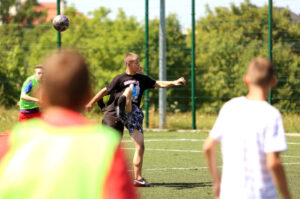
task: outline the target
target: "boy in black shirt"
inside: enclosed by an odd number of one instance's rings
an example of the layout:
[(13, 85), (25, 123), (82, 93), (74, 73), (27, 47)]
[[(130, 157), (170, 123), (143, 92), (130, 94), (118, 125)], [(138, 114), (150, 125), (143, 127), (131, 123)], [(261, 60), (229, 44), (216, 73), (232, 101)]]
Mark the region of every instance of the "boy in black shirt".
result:
[(140, 108), (140, 104), (143, 93), (146, 89), (153, 88), (168, 88), (174, 86), (179, 86), (185, 84), (185, 79), (182, 77), (174, 81), (156, 81), (145, 75), (141, 74), (142, 69), (139, 63), (139, 56), (133, 53), (127, 53), (124, 59), (126, 67), (126, 72), (116, 76), (111, 83), (96, 94), (86, 106), (87, 110), (90, 111), (95, 103), (102, 99), (105, 95), (109, 94), (110, 98), (105, 108), (102, 123), (111, 127), (117, 130), (123, 134), (124, 126), (125, 125), (129, 131), (132, 140), (136, 149), (133, 160), (134, 172), (134, 184), (137, 186), (152, 186), (141, 175), (144, 150), (144, 138), (142, 125), (144, 116), (142, 111)]

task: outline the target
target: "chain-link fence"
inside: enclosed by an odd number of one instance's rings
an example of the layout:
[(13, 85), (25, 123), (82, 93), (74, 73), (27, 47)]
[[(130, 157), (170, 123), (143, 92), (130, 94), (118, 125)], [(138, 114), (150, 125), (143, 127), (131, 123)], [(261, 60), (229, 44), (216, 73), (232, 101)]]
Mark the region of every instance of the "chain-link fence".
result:
[[(277, 0), (273, 2), (272, 37), (272, 50), (270, 51), (269, 38), (269, 13), (268, 4), (257, 6), (246, 0), (240, 4), (226, 4), (212, 8), (206, 5), (206, 13), (196, 18), (195, 31), (195, 94), (196, 124), (198, 129), (206, 129), (210, 128), (222, 104), (231, 98), (247, 94), (247, 89), (243, 82), (243, 75), (250, 60), (257, 56), (263, 56), (270, 57), (270, 52), (275, 66), (278, 83), (271, 93), (271, 103), (280, 109), (283, 114), (293, 115), (296, 124), (300, 108), (300, 15), (281, 5), (282, 1)], [(64, 11), (71, 21), (70, 28), (62, 34), (62, 46), (79, 49), (86, 57), (90, 65), (94, 91), (98, 91), (109, 83), (115, 75), (122, 73), (125, 69), (123, 58), (127, 52), (135, 52), (141, 56), (141, 64), (144, 65), (145, 53), (144, 22), (129, 16), (123, 10), (114, 18), (109, 17), (109, 9), (103, 7), (94, 10), (90, 17), (83, 16), (72, 5)], [(1, 95), (0, 104), (9, 107), (15, 105), (18, 101), (21, 85), (25, 78), (33, 72), (33, 66), (42, 62), (44, 56), (49, 52), (57, 49), (57, 33), (52, 27), (50, 22), (42, 22), (38, 25), (29, 25), (22, 21), (16, 22), (11, 22), (0, 25), (0, 91)], [(192, 125), (191, 100), (191, 29), (185, 28), (177, 14), (170, 14), (166, 16), (167, 62), (167, 80), (174, 80), (182, 76), (187, 80), (186, 86), (167, 89), (167, 128), (185, 128), (190, 129)], [(149, 19), (149, 74), (153, 79), (158, 79), (159, 48), (158, 44), (159, 19)], [(149, 128), (158, 128), (158, 89), (151, 89), (149, 93)], [(196, 0), (195, 13), (205, 10), (197, 6)], [(293, 5), (299, 6), (300, 2), (293, 1)], [(191, 16), (191, 11), (187, 10), (185, 14)]]

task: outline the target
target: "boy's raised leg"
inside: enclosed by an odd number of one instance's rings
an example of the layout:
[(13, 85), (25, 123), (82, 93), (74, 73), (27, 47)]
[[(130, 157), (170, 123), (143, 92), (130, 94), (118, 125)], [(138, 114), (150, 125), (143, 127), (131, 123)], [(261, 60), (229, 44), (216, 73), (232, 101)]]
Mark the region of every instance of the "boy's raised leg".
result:
[(132, 110), (132, 106), (131, 97), (133, 93), (132, 89), (129, 87), (127, 88), (126, 88), (122, 95), (118, 100), (119, 113), (118, 113), (121, 120), (125, 123), (126, 119), (127, 121), (127, 117), (126, 113), (130, 113)]

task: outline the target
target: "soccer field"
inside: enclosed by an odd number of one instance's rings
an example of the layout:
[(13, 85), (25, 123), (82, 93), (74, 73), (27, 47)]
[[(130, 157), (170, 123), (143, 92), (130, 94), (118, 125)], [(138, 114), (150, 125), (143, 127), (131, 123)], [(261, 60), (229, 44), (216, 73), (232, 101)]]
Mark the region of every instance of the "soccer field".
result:
[[(146, 147), (143, 170), (143, 174), (146, 179), (153, 184), (153, 187), (137, 188), (144, 199), (173, 198), (196, 198), (198, 199), (213, 198), (212, 185), (210, 177), (206, 166), (202, 149), (203, 142), (207, 135), (204, 133), (197, 133), (187, 132), (183, 133), (173, 132), (145, 132), (145, 145)], [(300, 145), (300, 136), (287, 136), (288, 147), (288, 151), (281, 155), (287, 174), (288, 181), (290, 189), (294, 198), (300, 197), (300, 152), (298, 149)], [(132, 156), (134, 151), (134, 147), (127, 132), (126, 131), (122, 142), (129, 156), (129, 162), (132, 162)], [(219, 165), (221, 165), (221, 155), (219, 152)]]
[[(213, 198), (212, 186), (211, 181), (204, 159), (204, 155), (202, 152), (202, 144), (207, 135), (206, 133), (201, 133), (187, 132), (183, 133), (173, 132), (145, 132), (145, 144), (146, 148), (144, 161), (143, 172), (145, 178), (155, 186), (151, 187), (138, 189), (143, 199), (156, 199), (160, 198), (169, 199), (177, 199), (195, 198), (200, 199)], [(294, 198), (300, 198), (300, 134), (297, 136), (287, 136), (288, 146), (288, 151), (282, 154), (281, 156), (284, 163), (290, 189)], [(0, 109), (1, 116), (0, 121), (0, 131), (3, 132), (9, 130), (17, 120), (18, 110), (10, 110)], [(131, 141), (128, 132), (124, 132), (123, 145), (129, 156), (128, 162), (131, 163), (134, 150), (134, 146)], [(295, 115), (293, 122), (294, 126), (298, 128), (298, 119)], [(219, 153), (219, 165), (221, 165), (221, 157)], [(285, 121), (290, 122), (289, 118), (286, 117)], [(286, 123), (286, 126), (294, 127), (290, 124)], [(94, 116), (91, 118), (98, 118)]]

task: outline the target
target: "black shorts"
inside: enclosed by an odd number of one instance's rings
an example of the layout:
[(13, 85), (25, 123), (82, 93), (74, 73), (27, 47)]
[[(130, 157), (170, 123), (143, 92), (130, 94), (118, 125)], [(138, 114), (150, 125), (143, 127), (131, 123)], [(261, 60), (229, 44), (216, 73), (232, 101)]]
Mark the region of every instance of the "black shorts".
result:
[(120, 121), (119, 120), (117, 117), (117, 116), (112, 115), (108, 114), (104, 114), (102, 121), (102, 124), (106, 125), (118, 131), (121, 135), (122, 136), (123, 136), (124, 126), (124, 124)]
[(141, 133), (143, 133), (143, 123), (144, 115), (142, 111), (137, 105), (133, 104), (132, 105), (132, 112), (126, 114), (126, 121), (121, 122), (123, 121), (121, 119), (114, 115), (114, 113), (110, 112), (108, 113), (106, 112), (103, 117), (102, 124), (106, 125), (116, 130), (121, 133), (121, 136), (123, 136), (124, 126), (125, 125), (128, 130), (130, 135), (132, 134), (134, 129), (138, 130)]

